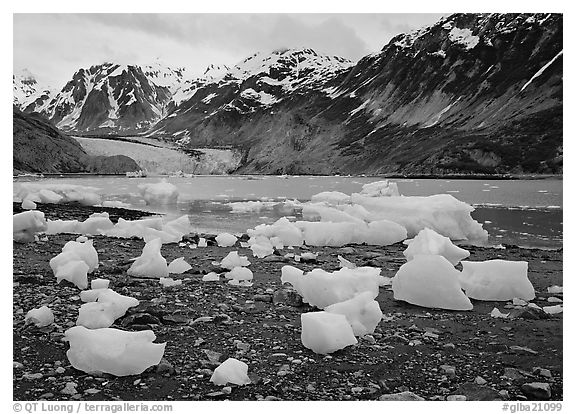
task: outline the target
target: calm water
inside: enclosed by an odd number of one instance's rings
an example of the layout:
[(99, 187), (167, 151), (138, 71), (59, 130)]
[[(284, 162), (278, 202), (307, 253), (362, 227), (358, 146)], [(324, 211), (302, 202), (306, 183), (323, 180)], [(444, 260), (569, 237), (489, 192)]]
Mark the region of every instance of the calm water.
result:
[[(279, 208), (262, 210), (258, 213), (232, 213), (228, 202), (255, 200), (278, 201), (286, 198), (307, 201), (312, 195), (324, 191), (340, 191), (348, 194), (360, 191), (363, 184), (380, 180), (375, 177), (323, 177), (295, 176), (285, 177), (267, 176), (263, 177), (237, 176), (197, 176), (192, 178), (170, 177), (166, 180), (178, 187), (180, 195), (177, 205), (150, 208), (145, 205), (139, 194), (137, 185), (144, 182), (158, 182), (160, 178), (95, 177), (53, 178), (38, 180), (44, 183), (68, 183), (96, 187), (106, 200), (117, 200), (129, 203), (132, 207), (176, 215), (189, 214), (191, 222), (196, 225), (198, 231), (220, 231), (243, 232), (261, 223), (271, 223), (284, 214)], [(480, 222), (489, 233), (491, 244), (508, 243), (534, 247), (558, 248), (562, 246), (562, 211), (563, 180), (459, 180), (423, 179), (393, 179), (398, 185), (400, 193), (407, 196), (416, 195), (424, 196), (441, 193), (446, 193), (475, 206), (473, 217)], [(15, 190), (20, 183), (14, 182)]]

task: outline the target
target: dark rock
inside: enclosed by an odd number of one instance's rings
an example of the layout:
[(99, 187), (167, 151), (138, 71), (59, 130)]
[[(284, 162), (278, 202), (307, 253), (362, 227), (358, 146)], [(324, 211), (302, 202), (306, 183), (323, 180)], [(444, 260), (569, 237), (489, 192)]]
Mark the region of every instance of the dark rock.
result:
[(122, 326), (126, 327), (132, 325), (144, 325), (149, 324), (147, 325), (161, 324), (161, 323), (158, 317), (151, 315), (147, 313), (136, 313), (125, 317), (122, 321)]
[(490, 387), (484, 385), (480, 385), (472, 382), (468, 382), (460, 385), (453, 395), (464, 395), (468, 401), (488, 401), (501, 400), (501, 397), (497, 391)]
[(508, 347), (504, 344), (503, 344), (496, 342), (491, 342), (486, 345), (486, 350), (492, 352), (504, 352), (508, 350)]
[(254, 295), (253, 300), (256, 301), (266, 302), (267, 303), (272, 302), (272, 297), (271, 295), (263, 294), (256, 294), (258, 295)]
[(405, 392), (401, 392), (392, 394), (385, 394), (380, 396), (379, 399), (381, 401), (424, 401), (424, 398), (421, 397), (410, 391), (403, 391)]
[(161, 375), (165, 375), (169, 376), (174, 374), (175, 370), (172, 364), (169, 362), (164, 358), (162, 358), (156, 369), (157, 374)]
[(521, 386), (521, 391), (529, 398), (537, 400), (546, 400), (550, 399), (551, 395), (551, 389), (548, 383), (533, 382), (531, 383), (526, 383)]
[(162, 321), (166, 324), (186, 324), (191, 320), (186, 315), (180, 314), (171, 314), (173, 315), (168, 315), (162, 316)]
[(290, 287), (285, 286), (278, 289), (274, 292), (272, 302), (276, 304), (282, 303), (291, 306), (298, 307), (303, 305), (302, 297), (300, 295), (296, 290)]
[(508, 379), (513, 380), (522, 380), (524, 377), (517, 368), (511, 368), (507, 367), (509, 368), (504, 368), (504, 372), (503, 376)]
[(518, 319), (518, 318), (535, 320), (546, 319), (550, 318), (550, 315), (543, 311), (543, 310), (530, 307), (523, 307), (525, 308), (511, 310), (509, 317), (511, 319)]

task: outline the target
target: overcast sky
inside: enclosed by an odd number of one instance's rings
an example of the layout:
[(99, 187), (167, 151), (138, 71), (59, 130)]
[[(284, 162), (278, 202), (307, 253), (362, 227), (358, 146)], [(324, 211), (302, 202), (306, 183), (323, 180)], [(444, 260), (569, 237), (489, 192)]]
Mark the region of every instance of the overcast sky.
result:
[(310, 47), (319, 52), (357, 60), (365, 55), (380, 50), (394, 35), (434, 23), (443, 14), (14, 14), (14, 73), (27, 68), (42, 82), (61, 89), (77, 69), (106, 61), (122, 63), (143, 64), (151, 62), (157, 58), (169, 66), (186, 67), (192, 75), (201, 74), (210, 63), (232, 65), (258, 51), (268, 52), (281, 47)]

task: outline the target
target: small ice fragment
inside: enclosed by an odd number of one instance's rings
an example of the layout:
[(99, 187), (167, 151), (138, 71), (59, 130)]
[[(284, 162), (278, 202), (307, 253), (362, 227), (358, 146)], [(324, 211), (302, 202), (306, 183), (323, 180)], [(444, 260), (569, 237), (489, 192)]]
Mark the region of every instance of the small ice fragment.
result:
[(159, 283), (164, 287), (168, 287), (177, 286), (182, 284), (182, 280), (175, 280), (171, 278), (166, 278), (162, 277), (159, 279)]
[(216, 237), (216, 241), (220, 247), (229, 247), (233, 246), (236, 242), (237, 238), (231, 234), (227, 233), (221, 233)]
[(492, 317), (497, 318), (508, 318), (509, 314), (510, 313), (503, 314), (505, 313), (500, 312), (500, 311), (498, 308), (494, 307), (490, 314)]
[(327, 354), (357, 343), (352, 327), (344, 315), (322, 311), (320, 312), (310, 312), (301, 314), (301, 324), (302, 328), (301, 335), (301, 339), (303, 346), (318, 354)]
[(245, 363), (234, 358), (229, 358), (221, 363), (214, 371), (210, 379), (211, 382), (217, 385), (225, 385), (229, 383), (239, 385), (243, 385), (251, 383), (251, 381), (247, 374), (248, 370), (248, 365)]
[(214, 272), (210, 272), (202, 277), (202, 280), (205, 281), (219, 281), (220, 279), (219, 275), (218, 274)]
[(173, 260), (168, 266), (168, 272), (172, 274), (181, 274), (193, 268), (192, 267), (192, 266), (185, 261), (183, 256)]
[(28, 311), (25, 317), (25, 324), (33, 324), (38, 327), (42, 327), (47, 326), (54, 323), (54, 315), (50, 309), (45, 304), (44, 306)]

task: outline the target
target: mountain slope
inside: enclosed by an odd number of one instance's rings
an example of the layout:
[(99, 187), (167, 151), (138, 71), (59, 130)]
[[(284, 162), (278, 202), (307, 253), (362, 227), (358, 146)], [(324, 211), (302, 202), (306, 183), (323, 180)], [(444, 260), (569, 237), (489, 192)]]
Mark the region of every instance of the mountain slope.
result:
[(13, 112), (13, 174), (26, 173), (52, 173), (87, 172), (104, 174), (121, 173), (128, 171), (136, 171), (140, 169), (138, 165), (133, 159), (124, 156), (98, 157), (88, 156), (79, 143), (74, 139), (64, 134), (39, 115), (35, 114), (26, 114), (14, 107)]
[(454, 14), (430, 27), (395, 37), (378, 53), (367, 56), (353, 66), (344, 64), (327, 74), (322, 73), (323, 64), (317, 67), (311, 51), (299, 51), (308, 63), (302, 64), (293, 52), (278, 52), (274, 57), (255, 56), (247, 59), (217, 81), (204, 84), (152, 128), (151, 135), (176, 138), (186, 146), (231, 145), (244, 151), (242, 172), (289, 173), (409, 173), (413, 174), (472, 173), (558, 173), (562, 171), (562, 41), (563, 23), (561, 14)]

